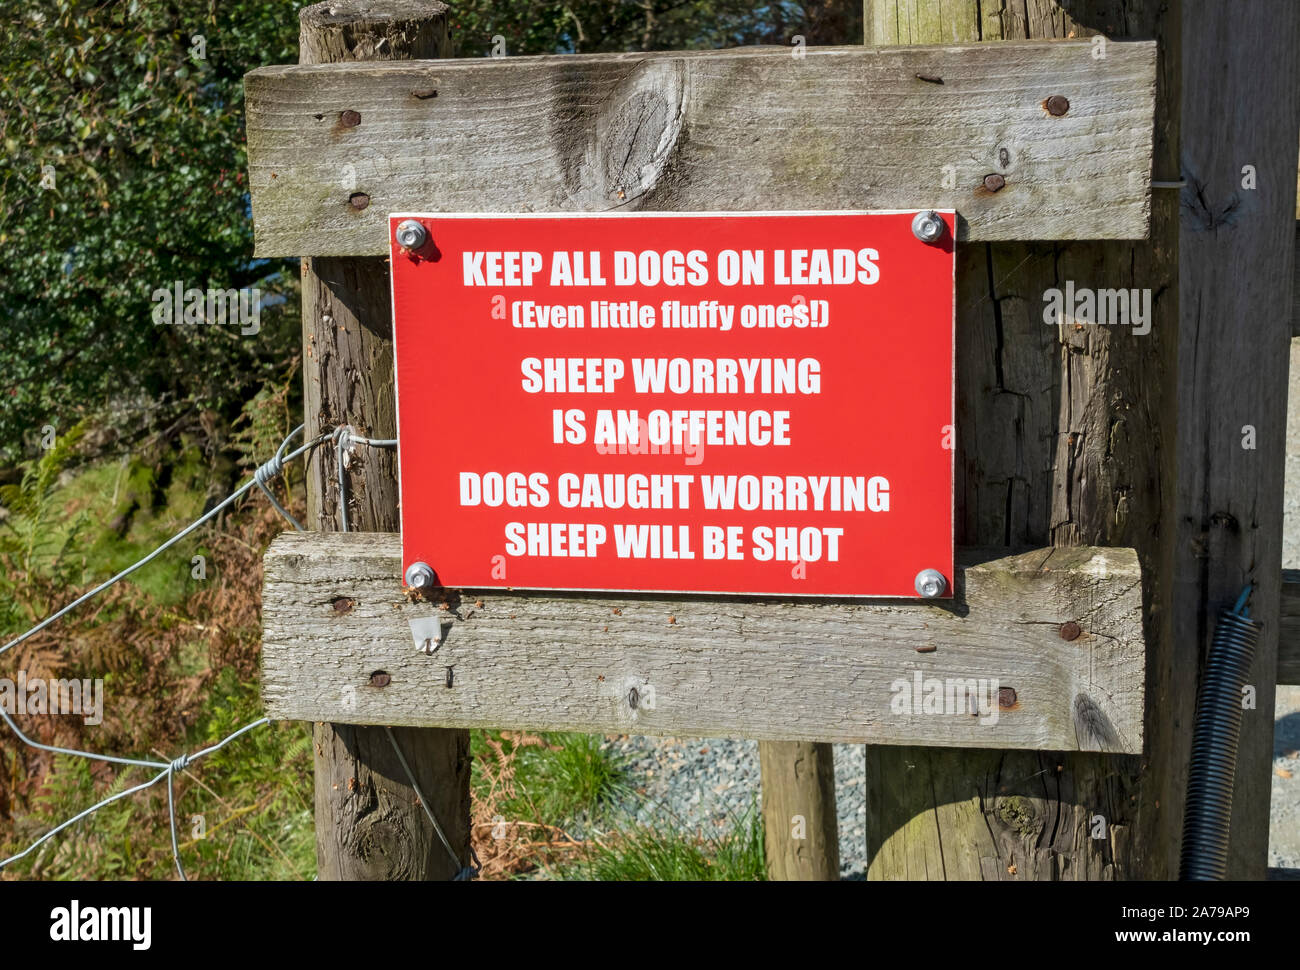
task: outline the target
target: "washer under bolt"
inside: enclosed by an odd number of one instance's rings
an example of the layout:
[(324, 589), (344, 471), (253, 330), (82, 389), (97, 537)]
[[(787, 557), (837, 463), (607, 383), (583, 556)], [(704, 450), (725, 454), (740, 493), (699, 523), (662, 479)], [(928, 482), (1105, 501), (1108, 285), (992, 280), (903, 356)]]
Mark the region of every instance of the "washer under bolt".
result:
[(408, 251), (414, 251), (423, 247), (428, 240), (429, 235), (425, 226), (417, 220), (407, 219), (398, 224), (395, 234), (396, 240), (401, 247)]
[(933, 243), (942, 238), (945, 230), (945, 224), (938, 214), (932, 210), (924, 210), (917, 213), (912, 223), (912, 230), (916, 238), (926, 243)]
[(936, 598), (943, 594), (947, 587), (947, 581), (943, 574), (934, 569), (925, 569), (917, 574), (914, 585), (917, 593), (924, 598)]
[(435, 574), (429, 564), (419, 561), (410, 564), (405, 573), (405, 584), (409, 587), (417, 589), (432, 589), (435, 584)]

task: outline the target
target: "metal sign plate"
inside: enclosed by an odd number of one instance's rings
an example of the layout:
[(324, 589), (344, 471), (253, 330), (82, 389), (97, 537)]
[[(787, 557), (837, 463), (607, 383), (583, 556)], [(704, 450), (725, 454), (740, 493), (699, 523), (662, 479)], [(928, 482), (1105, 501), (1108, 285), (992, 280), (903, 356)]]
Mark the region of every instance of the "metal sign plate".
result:
[(423, 561), (445, 587), (907, 597), (922, 595), (920, 575), (932, 569), (942, 577), (937, 595), (950, 596), (953, 571), (954, 214), (948, 210), (915, 227), (916, 211), (899, 212), (532, 215), (395, 214), (390, 217), (404, 569)]

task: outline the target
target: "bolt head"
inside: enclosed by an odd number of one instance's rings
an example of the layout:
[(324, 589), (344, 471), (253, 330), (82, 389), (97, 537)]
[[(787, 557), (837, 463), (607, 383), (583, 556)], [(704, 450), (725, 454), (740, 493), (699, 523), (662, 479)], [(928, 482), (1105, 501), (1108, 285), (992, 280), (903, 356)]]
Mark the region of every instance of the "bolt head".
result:
[(912, 230), (916, 238), (926, 243), (933, 243), (942, 238), (946, 227), (943, 221), (935, 211), (925, 210), (917, 213), (912, 224)]
[(408, 587), (419, 589), (431, 589), (435, 584), (435, 575), (433, 569), (425, 562), (415, 562), (408, 567), (405, 573), (405, 582)]
[(947, 580), (938, 570), (926, 569), (917, 574), (914, 585), (917, 593), (924, 598), (936, 598), (943, 594), (947, 587)]
[(404, 250), (413, 251), (422, 248), (428, 240), (428, 231), (422, 223), (412, 219), (407, 219), (398, 224), (395, 235), (398, 243)]

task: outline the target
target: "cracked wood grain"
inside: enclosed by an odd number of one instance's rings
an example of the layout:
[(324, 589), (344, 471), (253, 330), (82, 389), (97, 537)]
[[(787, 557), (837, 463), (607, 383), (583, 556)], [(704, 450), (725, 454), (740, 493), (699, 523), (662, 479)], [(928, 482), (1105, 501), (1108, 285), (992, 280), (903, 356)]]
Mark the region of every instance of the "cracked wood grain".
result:
[[(1157, 191), (1152, 200), (1150, 242), (998, 241), (958, 248), (956, 541), (975, 546), (1130, 546), (1144, 565), (1142, 594), (1148, 662), (1145, 758), (1101, 757), (1085, 752), (953, 752), (906, 746), (870, 746), (868, 752), (868, 878), (1028, 879), (1171, 878), (1176, 871), (1181, 811), (1180, 747), (1194, 700), (1195, 666), (1169, 637), (1174, 489), (1175, 361), (1177, 346), (1177, 192)], [(1152, 169), (1161, 180), (1179, 171), (1177, 132), (1181, 31), (1178, 7), (1154, 0), (866, 0), (869, 43), (982, 43), (995, 53), (1025, 38), (1071, 39), (1092, 49), (1092, 36), (1106, 34), (1106, 57), (1137, 39), (1158, 38)], [(1044, 324), (1044, 292), (1069, 280), (1092, 288), (1152, 288), (1153, 331), (1139, 338), (1118, 327)], [(1086, 703), (1073, 710), (1080, 737), (1103, 731)]]
[[(1300, 69), (1294, 50), (1300, 34), (1300, 8), (1295, 4), (1236, 5), (1203, 3), (1185, 29), (1182, 171), (1189, 185), (1180, 192), (1183, 214), (1179, 243), (1182, 302), (1179, 322), (1178, 453), (1174, 633), (1189, 667), (1208, 654), (1219, 610), (1231, 604), (1247, 582), (1255, 582), (1250, 615), (1263, 623), (1247, 681), (1255, 690), (1255, 706), (1244, 711), (1237, 745), (1227, 878), (1263, 879), (1267, 871), (1274, 744), (1274, 690), (1278, 672), (1288, 371), (1291, 328), (1286, 312), (1294, 279), (1295, 181), (1300, 123)], [(1256, 188), (1248, 188), (1243, 179), (1243, 165), (1253, 166)]]
[[(466, 732), (394, 728), (392, 740), (385, 730), (315, 718), (314, 737), (316, 843), (320, 880), (424, 880), (453, 878), (469, 859), (469, 741)], [(308, 436), (349, 423), (359, 434), (390, 439), (396, 432), (390, 295), (386, 262), (375, 258), (304, 258), (302, 272), (305, 423)], [(332, 0), (300, 11), (302, 62), (438, 57), (448, 49), (447, 6), (437, 0)], [(351, 528), (364, 531), (398, 528), (395, 452), (366, 448), (345, 454)], [(335, 451), (329, 444), (309, 457), (306, 475), (309, 527), (328, 531), (341, 527)], [(331, 129), (340, 133), (364, 126), (366, 116), (342, 110), (329, 118)], [(416, 786), (461, 859), (454, 862), (420, 806)], [(413, 786), (393, 746), (396, 742), (416, 778)], [(343, 599), (330, 606), (338, 614), (351, 609)]]

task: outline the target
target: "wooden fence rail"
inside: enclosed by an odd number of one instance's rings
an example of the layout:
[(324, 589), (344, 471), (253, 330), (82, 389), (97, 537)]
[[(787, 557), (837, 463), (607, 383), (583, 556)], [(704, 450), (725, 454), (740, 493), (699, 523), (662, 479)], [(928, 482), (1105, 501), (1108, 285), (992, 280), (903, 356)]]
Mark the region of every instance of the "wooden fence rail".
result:
[[(259, 68), (245, 77), (250, 183), (258, 256), (387, 254), (386, 214), (395, 211), (596, 211), (627, 207), (680, 211), (912, 208), (919, 204), (961, 211), (960, 239), (1144, 239), (1149, 225), (1156, 51), (1153, 42), (1115, 44), (1105, 60), (1096, 60), (1088, 43), (1038, 43), (918, 48), (814, 48), (797, 58), (787, 49), (751, 48), (695, 53), (584, 55), (428, 62), (404, 61)], [(991, 191), (984, 179), (993, 172), (1002, 183)]]
[[(285, 534), (265, 555), (263, 693), (268, 714), (274, 718), (393, 725), (512, 728), (703, 737), (724, 736), (777, 740), (862, 741), (952, 746), (1137, 752), (1141, 750), (1144, 670), (1139, 566), (1131, 549), (1051, 548), (1013, 556), (965, 549), (952, 604), (696, 597), (686, 600), (647, 595), (448, 591), (430, 602), (412, 602), (402, 593), (398, 536)], [(948, 682), (970, 683), (978, 697), (969, 705), (937, 711), (924, 700)]]

